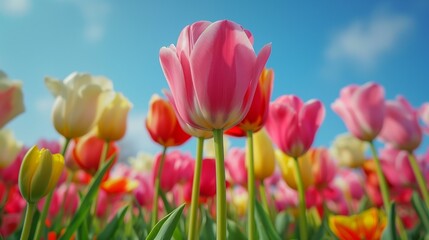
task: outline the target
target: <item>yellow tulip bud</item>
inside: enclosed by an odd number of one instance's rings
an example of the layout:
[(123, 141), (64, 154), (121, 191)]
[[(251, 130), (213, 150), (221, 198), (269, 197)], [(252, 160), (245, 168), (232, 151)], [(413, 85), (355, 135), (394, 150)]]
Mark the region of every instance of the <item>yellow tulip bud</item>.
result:
[(362, 141), (350, 134), (346, 133), (347, 134), (342, 134), (337, 136), (332, 144), (330, 150), (332, 155), (337, 161), (339, 166), (345, 167), (356, 168), (361, 167), (366, 160), (365, 154), (366, 148), (366, 142)]
[[(287, 155), (279, 150), (276, 150), (275, 152), (277, 160), (281, 170), (283, 178), (290, 188), (297, 190), (297, 186), (294, 167), (294, 163), (295, 159)], [(304, 189), (306, 189), (313, 184), (313, 178), (310, 157), (308, 153), (307, 153), (302, 156), (298, 158), (298, 163), (302, 178)]]
[(21, 194), (26, 201), (30, 203), (35, 203), (45, 196), (54, 189), (62, 173), (64, 165), (64, 157), (60, 154), (53, 154), (48, 150), (42, 148), (40, 151), (37, 146), (33, 146), (26, 154), (22, 163), (19, 174), (19, 187)]
[[(253, 134), (254, 158), (254, 172), (256, 180), (263, 180), (273, 174), (275, 169), (275, 158), (274, 149), (271, 141), (268, 135), (264, 129), (263, 129)], [(250, 156), (247, 153), (246, 156)]]
[(126, 131), (127, 119), (128, 113), (132, 106), (132, 104), (120, 93), (116, 93), (114, 98), (104, 109), (99, 120), (98, 125), (98, 137), (107, 141), (115, 141), (120, 140), (124, 136)]

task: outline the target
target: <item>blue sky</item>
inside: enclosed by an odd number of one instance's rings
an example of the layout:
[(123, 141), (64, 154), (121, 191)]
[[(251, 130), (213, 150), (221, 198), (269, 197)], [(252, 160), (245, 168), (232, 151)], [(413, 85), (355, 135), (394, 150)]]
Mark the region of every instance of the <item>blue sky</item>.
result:
[[(95, 75), (104, 75), (112, 80), (117, 91), (123, 92), (134, 104), (129, 121), (129, 129), (125, 140), (130, 149), (154, 153), (161, 149), (151, 142), (143, 126), (150, 96), (155, 93), (161, 94), (163, 88), (168, 87), (159, 64), (158, 54), (160, 48), (176, 42), (182, 28), (198, 20), (216, 21), (222, 19), (230, 19), (242, 25), (253, 33), (257, 53), (268, 42), (272, 42), (272, 54), (266, 66), (275, 70), (274, 89), (272, 99), (284, 94), (295, 94), (306, 100), (316, 98), (323, 101), (327, 110), (326, 118), (316, 138), (315, 146), (328, 146), (336, 135), (347, 130), (341, 120), (330, 108), (330, 104), (338, 97), (341, 88), (352, 83), (362, 84), (368, 81), (374, 81), (384, 85), (389, 100), (402, 93), (416, 108), (429, 99), (429, 1), (398, 2), (348, 1), (317, 1), (307, 4), (295, 1), (156, 1), (46, 0), (0, 0), (0, 67), (13, 79), (20, 79), (24, 85), (26, 112), (6, 126), (14, 130), (16, 137), (28, 145), (33, 144), (40, 138), (56, 139), (60, 137), (55, 131), (50, 120), (50, 113), (53, 99), (42, 82), (46, 75), (62, 79), (74, 71), (89, 72)], [(194, 142), (190, 142), (184, 147), (192, 151)], [(428, 137), (419, 151), (428, 145)], [(233, 142), (239, 145), (243, 142)]]

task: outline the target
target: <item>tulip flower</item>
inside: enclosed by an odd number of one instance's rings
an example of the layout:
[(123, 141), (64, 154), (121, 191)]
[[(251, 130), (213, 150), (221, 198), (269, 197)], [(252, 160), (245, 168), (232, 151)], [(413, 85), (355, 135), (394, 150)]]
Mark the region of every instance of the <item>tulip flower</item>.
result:
[[(296, 171), (294, 168), (294, 158), (289, 156), (285, 154), (280, 150), (276, 150), (275, 153), (276, 159), (281, 171), (284, 180), (290, 188), (296, 190), (298, 189), (296, 177)], [(305, 190), (314, 184), (314, 177), (311, 168), (311, 162), (309, 153), (298, 158), (298, 163), (300, 172), (301, 172), (304, 191)]]
[(290, 156), (296, 158), (303, 155), (312, 145), (315, 135), (325, 116), (325, 110), (323, 104), (317, 100), (312, 100), (305, 103), (295, 95), (283, 95), (270, 104), (269, 117), (267, 118), (266, 129), (274, 143), (285, 153)]
[(45, 77), (45, 83), (50, 92), (56, 97), (52, 112), (52, 119), (56, 130), (67, 139), (78, 138), (88, 133), (97, 123), (108, 98), (110, 98), (113, 90), (113, 86), (111, 81), (104, 77), (81, 73), (72, 73), (62, 81), (49, 77)]
[(225, 159), (225, 163), (226, 169), (231, 180), (233, 184), (241, 185), (242, 186), (246, 186), (247, 181), (246, 160), (246, 154), (244, 150), (240, 148), (231, 148), (228, 152)]
[(422, 105), (419, 110), (419, 115), (422, 120), (425, 124), (426, 125), (424, 129), (427, 134), (429, 134), (429, 102), (427, 102)]
[(344, 167), (352, 168), (356, 168), (361, 167), (366, 160), (365, 154), (366, 146), (365, 142), (360, 140), (352, 135), (347, 133), (337, 136), (331, 146), (330, 152), (337, 162), (339, 166)]
[[(75, 140), (75, 144), (73, 150), (73, 158), (80, 167), (83, 170), (92, 175), (93, 175), (99, 170), (101, 157), (105, 142), (101, 139), (94, 135), (90, 134)], [(108, 142), (108, 150), (106, 155), (106, 159), (110, 159), (114, 154), (115, 156), (114, 162), (117, 162), (119, 149), (115, 142)]]
[(273, 88), (274, 71), (271, 69), (264, 69), (261, 74), (259, 78), (259, 82), (254, 95), (249, 111), (242, 121), (236, 126), (226, 131), (225, 134), (238, 137), (245, 136), (247, 131), (257, 132), (262, 128), (265, 123), (268, 113), (269, 103), (271, 96), (272, 86)]
[(3, 169), (7, 167), (13, 163), (13, 162), (17, 157), (21, 150), (23, 145), (14, 138), (13, 132), (7, 129), (0, 129), (0, 169)]
[(343, 216), (339, 215), (335, 216), (331, 216), (329, 219), (329, 226), (333, 233), (340, 239), (358, 240), (365, 239), (380, 239), (383, 231), (386, 225), (386, 217), (382, 214), (380, 210), (375, 208), (372, 208), (359, 214), (351, 216)]
[(383, 87), (375, 83), (368, 83), (362, 86), (352, 85), (346, 87), (341, 90), (340, 97), (331, 106), (334, 111), (342, 118), (350, 132), (359, 139), (365, 141), (371, 141), (377, 137), (382, 128), (385, 115), (385, 106), (384, 91)]
[(133, 191), (133, 190), (137, 188), (139, 183), (135, 180), (126, 178), (127, 177), (117, 177), (115, 178), (110, 178), (105, 181), (101, 184), (101, 189), (103, 189), (106, 193), (111, 194), (120, 194), (129, 193)]
[(23, 96), (22, 91), (22, 83), (18, 81), (13, 81), (9, 80), (7, 76), (4, 72), (0, 70), (0, 129), (2, 128), (10, 121), (18, 115), (24, 112)]
[[(409, 186), (413, 186), (416, 181), (410, 162), (407, 152), (395, 149), (391, 146), (388, 145), (380, 151), (380, 159), (382, 164), (383, 172), (385, 175), (387, 180), (392, 186), (403, 187)], [(397, 174), (400, 172), (402, 174)]]
[(146, 127), (152, 139), (159, 144), (165, 147), (176, 146), (180, 145), (187, 141), (191, 137), (186, 133), (184, 132), (179, 123), (175, 113), (172, 105), (168, 101), (161, 98), (155, 94), (151, 98), (149, 106), (149, 110), (146, 121)]
[(422, 130), (419, 124), (418, 119), (418, 115), (417, 111), (412, 107), (404, 97), (398, 96), (395, 101), (387, 101), (386, 106), (386, 115), (383, 128), (380, 134), (380, 138), (385, 142), (393, 146), (398, 149), (412, 152), (414, 150), (419, 146), (422, 140)]
[(116, 93), (114, 98), (104, 109), (98, 122), (97, 133), (98, 137), (107, 141), (117, 141), (123, 138), (125, 134), (126, 130), (128, 112), (132, 108), (132, 104), (120, 93)]
[(273, 146), (271, 141), (268, 135), (264, 129), (254, 134), (254, 169), (255, 179), (261, 181), (267, 178), (273, 174), (275, 169), (275, 154)]
[(19, 174), (19, 185), (22, 196), (30, 203), (34, 203), (49, 193), (56, 185), (64, 167), (64, 160), (61, 154), (51, 154), (49, 150), (45, 149), (39, 150), (37, 146), (33, 146), (27, 153), (24, 158), (22, 164)]

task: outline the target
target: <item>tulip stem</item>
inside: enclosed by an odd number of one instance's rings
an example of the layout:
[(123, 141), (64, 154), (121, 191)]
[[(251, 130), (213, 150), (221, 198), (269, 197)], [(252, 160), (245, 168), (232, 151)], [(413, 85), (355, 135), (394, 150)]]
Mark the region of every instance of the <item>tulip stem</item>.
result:
[[(48, 212), (51, 202), (55, 188), (51, 191), (49, 192), (45, 200), (44, 206), (39, 219), (38, 222), (35, 234), (33, 239), (40, 239), (41, 237), (43, 227), (44, 229), (45, 222)], [(71, 139), (66, 138), (61, 153), (61, 154), (65, 159), (66, 152), (68, 147), (71, 140)]]
[(249, 196), (248, 201), (248, 236), (249, 240), (254, 240), (256, 236), (255, 227), (255, 184), (254, 163), (253, 140), (253, 132), (251, 131), (247, 131), (247, 141), (248, 153), (247, 151), (248, 157), (247, 171), (248, 179), (247, 183), (248, 185), (248, 192)]
[(194, 240), (199, 239), (198, 233), (197, 220), (199, 201), (200, 184), (200, 180), (202, 165), (203, 150), (204, 142), (204, 138), (200, 137), (198, 138), (197, 139), (197, 149), (194, 173), (192, 192), (191, 207), (190, 214), (189, 235), (188, 239), (190, 240)]
[(27, 201), (27, 206), (23, 228), (20, 240), (27, 240), (29, 236), (32, 224), (33, 216), (36, 208), (36, 204), (34, 203), (28, 203)]
[[(105, 141), (103, 145), (102, 151), (101, 153), (99, 162), (98, 167), (96, 171), (97, 172), (100, 170), (104, 163), (106, 159), (109, 148), (109, 141)], [(92, 217), (96, 217), (97, 215), (97, 206), (99, 193), (99, 189), (97, 189), (97, 190), (94, 197), (91, 210), (92, 212)]]
[(376, 166), (376, 172), (378, 177), (379, 183), (380, 188), (384, 205), (387, 215), (389, 212), (390, 207), (390, 203), (389, 199), (390, 199), (389, 195), (389, 191), (387, 187), (386, 179), (384, 177), (382, 170), (381, 164), (379, 159), (373, 142), (371, 141), (369, 142), (371, 150)]
[(266, 213), (267, 211), (268, 216), (272, 217), (271, 214), (271, 212), (268, 204), (266, 192), (264, 182), (262, 179), (260, 182), (259, 188), (259, 192), (263, 206), (264, 206)]
[(421, 192), (425, 203), (427, 208), (429, 208), (429, 195), (427, 187), (421, 171), (414, 155), (412, 152), (408, 152), (410, 163), (416, 179)]
[(213, 132), (215, 148), (216, 164), (216, 229), (217, 235), (216, 240), (226, 240), (226, 225), (227, 227), (226, 218), (226, 196), (225, 173), (224, 155), (223, 142), (223, 129), (214, 129)]
[(158, 166), (158, 167), (155, 179), (155, 184), (154, 182), (155, 187), (153, 200), (152, 207), (151, 223), (151, 227), (153, 228), (157, 222), (158, 218), (158, 202), (160, 190), (160, 179), (166, 155), (167, 147), (164, 146), (159, 165)]
[(295, 178), (295, 180), (297, 184), (298, 191), (299, 205), (299, 230), (300, 238), (298, 238), (302, 240), (306, 240), (308, 239), (307, 232), (307, 228), (306, 209), (305, 192), (302, 178), (298, 163), (298, 158), (295, 157), (293, 163), (294, 161), (294, 172), (296, 173)]

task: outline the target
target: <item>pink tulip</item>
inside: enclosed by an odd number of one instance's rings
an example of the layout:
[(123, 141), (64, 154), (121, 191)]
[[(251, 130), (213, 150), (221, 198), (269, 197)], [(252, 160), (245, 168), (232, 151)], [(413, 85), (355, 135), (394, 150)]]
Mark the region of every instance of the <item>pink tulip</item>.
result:
[(337, 167), (335, 162), (332, 158), (327, 148), (315, 148), (310, 150), (310, 158), (313, 176), (315, 188), (322, 189), (328, 186), (334, 178), (337, 172)]
[(317, 100), (311, 100), (305, 103), (295, 95), (285, 95), (280, 97), (270, 104), (269, 115), (266, 124), (266, 129), (274, 143), (285, 153), (290, 156), (296, 158), (304, 154), (312, 145), (315, 135), (325, 116), (325, 110), (323, 104)]
[[(194, 162), (192, 157), (190, 154), (181, 152), (178, 150), (176, 150), (166, 154), (163, 167), (161, 172), (160, 181), (160, 185), (162, 190), (166, 192), (172, 190), (175, 185), (180, 182), (186, 182), (193, 177), (193, 170)], [(158, 170), (161, 158), (161, 153), (155, 157), (155, 162), (153, 168), (153, 177), (155, 177)]]
[(2, 216), (0, 228), (0, 238), (4, 239), (3, 238), (3, 237), (7, 238), (8, 236), (13, 234), (17, 229), (20, 224), (22, 216), (22, 214), (20, 213), (15, 213), (11, 214), (3, 214)]
[[(205, 202), (209, 198), (213, 198), (216, 194), (216, 180), (215, 159), (211, 158), (206, 158), (202, 160), (201, 174), (200, 183), (200, 202)], [(192, 190), (193, 176), (188, 181), (184, 188), (184, 198), (186, 202), (191, 202)]]
[[(71, 217), (75, 213), (78, 206), (79, 200), (80, 198), (78, 192), (77, 186), (72, 182), (67, 190), (67, 184), (62, 184), (59, 188), (55, 190), (52, 199), (49, 210), (50, 219), (54, 219), (54, 218), (59, 212), (62, 207), (63, 215)], [(42, 211), (43, 207), (45, 203), (45, 199), (42, 199), (38, 204), (39, 211)]]
[(225, 166), (233, 184), (237, 184), (243, 186), (247, 186), (247, 172), (245, 164), (246, 164), (246, 154), (244, 150), (239, 148), (233, 148), (229, 150), (227, 155), (225, 159)]
[(0, 70), (0, 129), (2, 128), (10, 121), (25, 110), (24, 107), (22, 89), (22, 83), (18, 81), (11, 81), (4, 72)]
[(385, 142), (400, 150), (404, 150), (412, 152), (414, 150), (419, 146), (422, 140), (422, 130), (419, 124), (417, 111), (413, 108), (405, 98), (399, 95), (396, 100), (392, 101), (387, 101), (386, 106), (386, 115), (383, 128), (380, 134), (380, 138)]
[(383, 172), (385, 175), (387, 180), (391, 185), (399, 187), (409, 186), (415, 184), (416, 180), (410, 164), (407, 152), (395, 149), (391, 147), (386, 147), (380, 151), (380, 159), (382, 166)]
[(355, 171), (353, 170), (344, 168), (338, 171), (337, 172), (336, 178), (334, 179), (333, 184), (339, 187), (346, 194), (350, 195), (351, 198), (355, 200), (360, 200), (365, 194), (365, 192), (362, 183), (363, 185), (363, 177)]
[(366, 83), (364, 86), (350, 85), (342, 89), (340, 94), (340, 98), (335, 101), (331, 106), (334, 111), (342, 118), (350, 132), (357, 138), (364, 141), (371, 141), (378, 135), (382, 128), (385, 114), (385, 106), (384, 91), (383, 87), (375, 83)]
[(154, 187), (152, 183), (151, 176), (149, 175), (142, 174), (138, 174), (135, 178), (139, 183), (138, 187), (133, 191), (133, 193), (140, 205), (147, 208), (147, 209), (151, 209), (152, 205), (154, 189)]
[(160, 62), (165, 76), (168, 82), (173, 97), (178, 115), (188, 124), (193, 127), (205, 130), (223, 129), (225, 130), (234, 126), (244, 118), (248, 111), (255, 92), (259, 77), (271, 52), (271, 45), (264, 46), (259, 55), (255, 54), (249, 32), (239, 25), (231, 21), (223, 20), (214, 23), (202, 21), (186, 26), (182, 31), (178, 39), (177, 46), (163, 47), (160, 51)]

